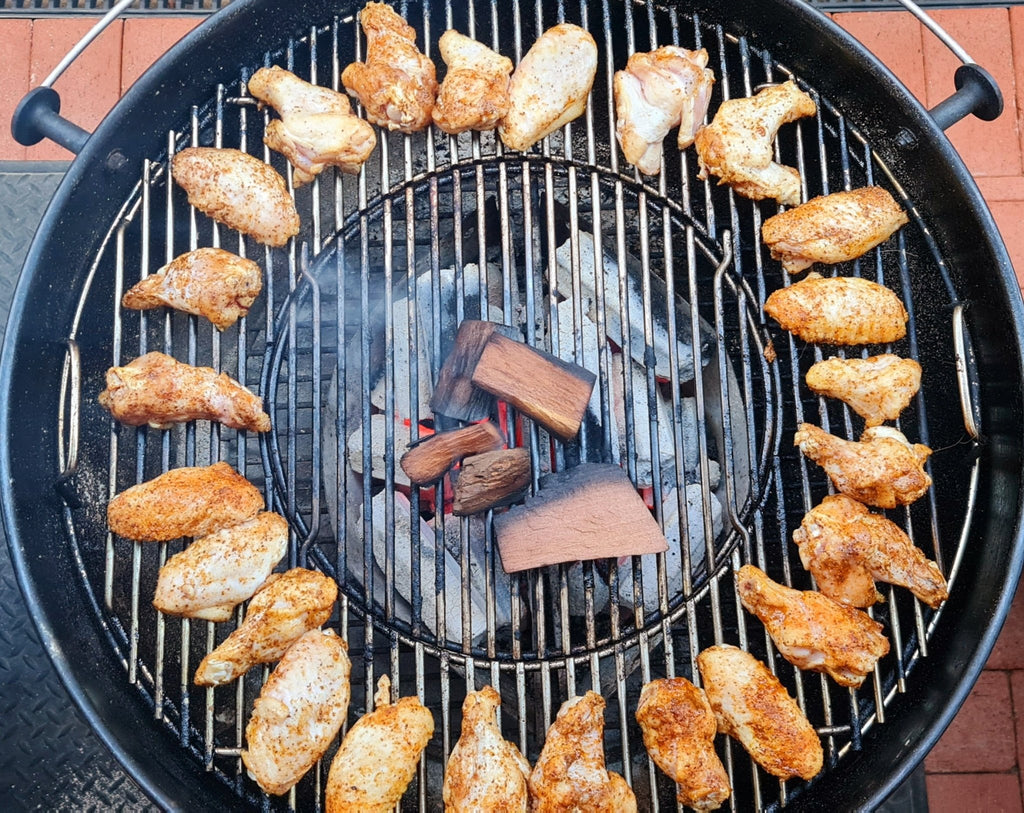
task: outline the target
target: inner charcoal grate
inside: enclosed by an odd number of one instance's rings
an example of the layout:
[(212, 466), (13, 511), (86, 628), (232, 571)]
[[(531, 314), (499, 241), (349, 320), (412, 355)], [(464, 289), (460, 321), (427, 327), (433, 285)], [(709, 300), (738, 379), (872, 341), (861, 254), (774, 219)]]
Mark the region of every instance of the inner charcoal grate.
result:
[[(410, 808), (437, 809), (445, 757), (459, 735), (459, 711), (465, 692), (489, 683), (500, 689), (503, 731), (533, 761), (561, 701), (592, 687), (606, 698), (608, 767), (626, 775), (643, 809), (674, 805), (675, 788), (647, 757), (634, 716), (641, 685), (654, 677), (694, 674), (696, 653), (717, 641), (741, 645), (769, 663), (824, 738), (827, 771), (839, 771), (867, 727), (884, 723), (887, 708), (901, 702), (936, 615), (906, 592), (889, 589), (873, 613), (885, 626), (893, 648), (858, 691), (841, 689), (818, 675), (799, 672), (778, 656), (760, 623), (743, 612), (733, 587), (733, 570), (750, 561), (794, 587), (811, 586), (789, 538), (803, 516), (829, 490), (824, 475), (791, 448), (794, 426), (805, 419), (852, 438), (856, 427), (846, 407), (812, 398), (801, 376), (822, 354), (764, 326), (760, 308), (769, 292), (789, 281), (759, 242), (761, 221), (774, 212), (697, 178), (696, 156), (669, 149), (661, 175), (643, 179), (621, 160), (615, 144), (610, 80), (630, 52), (669, 43), (708, 48), (717, 78), (712, 105), (792, 75), (749, 43), (673, 10), (614, 5), (558, 11), (494, 4), (440, 12), (414, 4), (402, 9), (437, 65), (436, 37), (452, 25), (518, 60), (540, 32), (563, 18), (590, 28), (603, 55), (588, 112), (528, 155), (506, 152), (493, 134), (379, 134), (379, 146), (358, 177), (327, 172), (295, 193), (304, 232), (285, 249), (268, 250), (196, 213), (166, 175), (167, 156), (191, 144), (236, 147), (265, 159), (291, 179), (286, 162), (261, 144), (268, 117), (245, 92), (245, 81), (260, 66), (244, 66), (167, 136), (166, 153), (149, 159), (99, 255), (81, 301), (79, 325), (113, 325), (112, 338), (79, 336), (83, 399), (78, 478), (89, 497), (74, 513), (69, 536), (126, 675), (174, 737), (246, 801), (262, 803), (239, 758), (246, 721), (268, 669), (256, 669), (228, 688), (199, 689), (190, 682), (197, 663), (235, 626), (166, 618), (150, 606), (158, 569), (183, 543), (133, 544), (106, 532), (104, 507), (110, 495), (172, 467), (227, 460), (263, 489), (269, 507), (288, 516), (292, 530), (288, 564), (319, 568), (339, 580), (340, 598), (332, 625), (347, 639), (354, 666), (350, 722), (365, 710), (377, 677), (387, 671), (400, 695), (416, 694), (432, 709), (438, 727), (404, 802)], [(490, 520), (446, 515), (443, 491), (403, 486), (397, 464), (406, 440), (434, 428), (425, 400), (462, 319), (483, 317), (509, 324), (525, 340), (597, 373), (596, 395), (579, 439), (564, 444), (510, 411), (499, 416), (505, 433), (530, 450), (534, 474), (591, 460), (620, 463), (646, 496), (672, 543), (667, 556), (561, 566), (507, 577), (500, 566)], [(914, 308), (915, 297), (952, 304), (943, 262), (919, 213), (858, 131), (797, 75), (819, 104), (819, 115), (782, 129), (778, 158), (800, 168), (808, 196), (875, 183), (889, 188), (913, 218), (892, 243), (839, 270), (881, 281), (898, 291), (911, 313), (908, 336), (893, 352), (930, 358), (921, 395), (899, 424), (907, 436), (938, 448), (956, 444), (963, 427), (930, 411), (957, 387), (947, 308)], [(225, 371), (265, 396), (275, 427), (264, 439), (199, 422), (160, 432), (115, 425), (96, 402), (106, 368), (155, 349)], [(121, 311), (120, 294), (136, 280), (184, 251), (213, 244), (253, 258), (265, 267), (265, 290), (246, 319), (223, 333), (185, 314)], [(960, 554), (961, 501), (940, 502), (943, 492), (969, 493), (971, 472), (935, 456), (936, 488), (911, 508), (888, 513), (947, 574)], [(318, 24), (265, 58), (315, 82), (338, 87), (341, 68), (360, 56), (363, 43), (353, 16)], [(783, 806), (807, 788), (765, 775), (733, 742), (719, 738), (739, 809)], [(289, 797), (269, 803), (311, 809), (320, 802), (332, 749)], [(596, 331), (598, 316), (627, 326), (615, 343)]]

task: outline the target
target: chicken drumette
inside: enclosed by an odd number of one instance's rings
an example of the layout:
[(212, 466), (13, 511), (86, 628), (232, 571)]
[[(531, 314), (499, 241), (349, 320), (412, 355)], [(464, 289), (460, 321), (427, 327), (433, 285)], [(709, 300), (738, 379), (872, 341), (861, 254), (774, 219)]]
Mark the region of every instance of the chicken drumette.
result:
[(512, 61), (480, 43), (450, 28), (440, 37), (438, 44), (441, 55), (448, 67), (447, 73), (440, 87), (433, 112), (433, 122), (446, 133), (456, 134), (469, 130), (493, 130), (510, 109), (509, 78), (513, 68)]
[(895, 420), (919, 390), (921, 381), (921, 367), (918, 362), (889, 354), (884, 354), (863, 359), (834, 357), (814, 364), (807, 372), (805, 380), (809, 388), (820, 395), (840, 399), (865, 420), (867, 427), (877, 426), (888, 420)]

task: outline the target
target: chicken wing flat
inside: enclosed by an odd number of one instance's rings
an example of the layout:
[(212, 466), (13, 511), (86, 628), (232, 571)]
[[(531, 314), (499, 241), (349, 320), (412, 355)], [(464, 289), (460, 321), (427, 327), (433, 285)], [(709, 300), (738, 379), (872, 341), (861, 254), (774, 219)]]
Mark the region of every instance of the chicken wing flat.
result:
[(259, 69), (248, 82), (248, 90), (256, 98), (275, 109), (282, 118), (268, 122), (263, 140), (268, 147), (284, 155), (293, 166), (293, 184), (298, 187), (310, 182), (328, 166), (336, 166), (346, 173), (356, 174), (376, 146), (376, 134), (371, 124), (355, 115), (346, 96), (334, 90), (312, 84), (277, 66)]
[(113, 497), (107, 506), (107, 520), (111, 531), (119, 536), (139, 541), (167, 541), (181, 537), (201, 537), (251, 519), (264, 508), (264, 500), (259, 490), (227, 463), (220, 462), (206, 467), (187, 467), (173, 469), (151, 480), (131, 487)]
[(471, 130), (483, 131), (494, 129), (510, 108), (509, 78), (513, 68), (512, 61), (480, 43), (450, 28), (440, 38), (438, 44), (441, 55), (449, 69), (440, 87), (433, 112), (433, 123), (446, 133), (456, 134)]
[(499, 126), (499, 134), (504, 144), (511, 149), (525, 151), (538, 141), (581, 115), (585, 109), (597, 70), (597, 46), (592, 36), (582, 28), (563, 22), (547, 30), (536, 41), (513, 72), (509, 85), (510, 109)]
[(385, 674), (379, 681), (375, 699), (376, 708), (359, 719), (347, 733), (331, 764), (325, 793), (327, 813), (385, 813), (393, 809), (404, 793), (415, 772), (420, 756), (433, 734), (434, 722), (430, 712), (416, 697), (403, 697), (394, 703), (390, 703), (390, 680)]
[(367, 40), (366, 61), (349, 64), (342, 73), (341, 79), (347, 91), (362, 104), (371, 122), (387, 129), (410, 133), (425, 129), (430, 124), (438, 86), (433, 62), (416, 48), (416, 31), (386, 3), (370, 2), (360, 12), (360, 21)]
[(533, 813), (562, 813), (567, 810), (591, 813), (624, 813), (637, 810), (635, 796), (625, 780), (619, 774), (606, 770), (603, 740), (605, 700), (595, 692), (589, 691), (584, 695), (571, 698), (563, 703), (547, 732), (544, 745), (529, 778), (531, 809)]
[(906, 335), (907, 311), (895, 293), (880, 284), (858, 277), (825, 277), (812, 273), (802, 280), (772, 293), (765, 302), (764, 311), (783, 327), (805, 342), (841, 345), (879, 344), (897, 341)]
[(223, 685), (242, 675), (256, 664), (273, 662), (281, 658), (292, 644), (310, 630), (318, 628), (328, 620), (337, 596), (337, 582), (321, 573), (301, 568), (295, 568), (283, 574), (272, 575), (257, 591), (250, 602), (243, 622), (215, 649), (204, 658), (194, 676), (196, 685), (213, 686)]
[(908, 405), (920, 388), (922, 370), (918, 362), (889, 354), (884, 354), (863, 359), (855, 358), (846, 359), (835, 357), (818, 362), (808, 370), (805, 379), (809, 388), (817, 394), (842, 400), (864, 419), (867, 427), (877, 426), (888, 420), (895, 420)]
[(923, 495), (932, 484), (931, 477), (924, 471), (924, 465), (931, 453), (930, 448), (922, 444), (910, 444), (904, 435), (894, 428), (882, 426), (865, 429), (860, 441), (849, 441), (832, 435), (811, 424), (801, 423), (794, 437), (794, 443), (805, 455), (823, 468), (837, 490), (865, 504), (883, 508), (891, 508), (912, 503)]
[(443, 783), (443, 800), (446, 813), (477, 813), (481, 811), (501, 811), (527, 813), (529, 800), (527, 781), (531, 766), (515, 745), (503, 738), (497, 720), (501, 697), (492, 686), (485, 686), (482, 690), (468, 693), (462, 705), (462, 732), (449, 757)]
[(149, 425), (158, 429), (166, 429), (174, 424), (194, 420), (217, 421), (231, 428), (265, 432), (271, 428), (269, 416), (263, 411), (261, 399), (223, 372), (219, 374), (211, 368), (190, 366), (160, 352), (150, 352), (121, 367), (111, 367), (106, 374), (106, 389), (100, 393), (98, 400), (119, 422), (133, 426)]
[(172, 159), (172, 174), (174, 179), (187, 193), (189, 203), (217, 221), (271, 247), (282, 246), (300, 231), (300, 219), (284, 180), (269, 164), (238, 150), (223, 148), (191, 147), (178, 152)]
[(631, 55), (624, 70), (615, 73), (613, 83), (616, 112), (616, 136), (627, 160), (645, 174), (654, 175), (660, 171), (663, 140), (671, 128), (679, 125), (678, 146), (683, 150), (692, 144), (696, 130), (702, 123), (706, 113), (714, 80), (714, 72), (707, 68), (708, 56), (706, 49), (692, 51), (676, 46), (664, 46), (650, 52), (638, 52)]
[(187, 313), (205, 317), (219, 330), (225, 330), (246, 314), (262, 290), (262, 271), (255, 262), (219, 248), (201, 248), (181, 255), (140, 281), (123, 295), (121, 303), (124, 308), (144, 310), (167, 306)]
[(781, 260), (784, 268), (790, 274), (798, 273), (816, 263), (838, 263), (855, 259), (883, 242), (908, 221), (907, 215), (886, 190), (872, 186), (816, 197), (792, 209), (768, 218), (762, 225), (762, 237), (774, 259)]
[(818, 589), (824, 594), (841, 603), (856, 607), (868, 607), (879, 599), (874, 580), (906, 587), (918, 598), (935, 609), (949, 596), (947, 584), (936, 563), (927, 559), (899, 526), (883, 516), (871, 513), (863, 504), (844, 495), (831, 495), (804, 516), (800, 527), (792, 532), (803, 565), (814, 576)]
[(685, 678), (678, 677), (654, 680), (644, 685), (635, 716), (641, 728), (646, 749), (655, 762), (678, 785), (677, 800), (682, 805), (700, 811), (717, 810), (731, 794), (727, 773), (714, 748), (714, 739), (717, 732), (717, 721), (705, 693)]
[(249, 774), (267, 794), (278, 795), (285, 793), (322, 757), (344, 722), (350, 698), (350, 664), (345, 643), (332, 631), (311, 630), (304, 635), (289, 648), (263, 687), (255, 703), (246, 731), (247, 748), (241, 752), (241, 758)]
[(718, 730), (737, 739), (757, 763), (772, 775), (784, 779), (799, 777), (808, 780), (819, 773), (823, 765), (823, 750), (816, 732), (804, 714), (785, 688), (766, 666), (749, 653), (730, 645), (712, 646), (701, 652), (697, 659), (707, 696), (718, 721)]
[(220, 622), (228, 620), (235, 606), (253, 596), (287, 552), (288, 528), (286, 520), (276, 513), (262, 512), (251, 520), (220, 530), (196, 540), (184, 550), (173, 556), (160, 569), (153, 604), (162, 613)]
[(763, 89), (752, 97), (725, 100), (717, 111), (711, 124), (696, 131), (695, 143), (703, 180), (709, 174), (718, 176), (720, 184), (729, 184), (739, 195), (756, 200), (772, 198), (790, 207), (799, 204), (801, 195), (801, 178), (797, 169), (774, 162), (773, 143), (781, 125), (816, 113), (816, 106), (812, 98), (799, 89), (792, 80)]

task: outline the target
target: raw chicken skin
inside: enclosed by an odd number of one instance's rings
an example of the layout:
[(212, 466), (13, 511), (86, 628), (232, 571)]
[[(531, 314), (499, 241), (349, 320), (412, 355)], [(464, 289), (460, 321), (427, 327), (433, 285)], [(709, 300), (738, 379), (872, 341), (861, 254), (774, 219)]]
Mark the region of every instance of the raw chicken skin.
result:
[(731, 794), (728, 776), (714, 748), (714, 739), (717, 732), (717, 721), (705, 693), (685, 678), (677, 677), (654, 680), (644, 686), (641, 692), (636, 715), (647, 751), (658, 766), (678, 784), (677, 801), (682, 805), (700, 811), (716, 810)]
[(844, 495), (831, 495), (804, 516), (800, 527), (792, 533), (803, 565), (814, 577), (819, 591), (837, 601), (855, 607), (867, 607), (879, 600), (874, 580), (906, 587), (918, 598), (935, 609), (948, 597), (948, 586), (936, 563), (928, 560), (902, 529), (885, 517), (870, 512), (863, 504)]
[(534, 813), (624, 813), (638, 810), (634, 794), (622, 776), (606, 769), (603, 740), (605, 700), (595, 692), (589, 691), (584, 695), (571, 698), (563, 703), (547, 732), (544, 745), (529, 778), (531, 809)]
[(766, 300), (763, 310), (783, 327), (805, 342), (842, 345), (882, 344), (897, 341), (906, 335), (907, 311), (895, 293), (878, 283), (859, 277), (824, 277), (812, 272), (801, 281), (775, 291)]
[(598, 50), (593, 38), (585, 29), (563, 22), (545, 31), (531, 47), (513, 73), (510, 82), (510, 109), (499, 126), (499, 136), (509, 149), (524, 151), (543, 138), (578, 117), (584, 112), (596, 73)]
[(106, 388), (97, 399), (119, 422), (133, 426), (148, 425), (158, 429), (166, 429), (174, 424), (195, 420), (217, 421), (230, 428), (266, 432), (271, 428), (270, 417), (262, 410), (262, 400), (226, 374), (207, 367), (192, 367), (160, 352), (150, 352), (121, 367), (111, 367), (106, 374)]
[(289, 648), (263, 687), (255, 703), (246, 731), (247, 748), (240, 753), (249, 774), (267, 794), (284, 795), (321, 758), (341, 728), (347, 713), (350, 695), (350, 664), (345, 643), (332, 631), (311, 630), (304, 635)]
[(390, 703), (390, 680), (385, 674), (379, 681), (375, 699), (376, 708), (358, 720), (347, 733), (331, 764), (325, 793), (327, 813), (385, 813), (393, 809), (403, 795), (415, 772), (420, 756), (433, 734), (434, 720), (429, 710), (415, 697), (403, 697), (394, 703)]
[(899, 505), (908, 505), (922, 496), (932, 484), (931, 478), (924, 470), (924, 465), (931, 453), (930, 449), (922, 444), (911, 444), (902, 433), (890, 427), (879, 426), (866, 429), (859, 442), (846, 440), (832, 435), (811, 424), (802, 423), (795, 434), (794, 443), (805, 455), (823, 468), (837, 490), (865, 504), (883, 508), (893, 508)]
[(817, 394), (841, 400), (865, 420), (867, 427), (877, 426), (888, 420), (895, 420), (908, 405), (920, 388), (922, 370), (918, 362), (889, 354), (884, 354), (863, 359), (834, 357), (814, 364), (806, 373), (805, 380), (809, 388)]
[(462, 732), (449, 757), (443, 783), (443, 800), (446, 813), (477, 813), (481, 811), (501, 811), (526, 813), (529, 800), (527, 780), (530, 772), (530, 765), (515, 745), (503, 738), (496, 718), (502, 698), (492, 686), (486, 686), (479, 691), (468, 693), (462, 705)]
[(802, 711), (780, 682), (761, 662), (745, 651), (729, 645), (719, 645), (703, 650), (697, 659), (707, 696), (718, 721), (718, 730), (737, 739), (757, 763), (772, 775), (784, 779), (799, 777), (808, 780), (819, 773), (823, 765), (823, 750), (816, 732)]
[(626, 160), (633, 164), (644, 174), (653, 175), (660, 171), (663, 140), (671, 128), (679, 126), (678, 147), (683, 150), (693, 143), (696, 130), (701, 125), (706, 114), (715, 74), (707, 68), (708, 56), (706, 49), (692, 51), (676, 46), (664, 46), (653, 51), (635, 53), (630, 56), (625, 69), (615, 73), (613, 81), (616, 112), (616, 135)]
[(813, 100), (791, 80), (763, 89), (752, 97), (726, 100), (719, 107), (711, 124), (698, 130), (694, 139), (701, 169), (699, 177), (703, 179), (710, 174), (719, 177), (719, 184), (729, 184), (739, 195), (756, 200), (773, 198), (783, 204), (791, 206), (799, 204), (801, 196), (801, 178), (797, 169), (774, 162), (773, 143), (779, 129), (782, 125), (816, 113), (816, 106)]
[(250, 598), (265, 582), (288, 550), (288, 528), (286, 520), (276, 513), (264, 512), (249, 521), (220, 530), (196, 540), (184, 550), (173, 556), (160, 569), (153, 604), (162, 613), (220, 622), (228, 620), (237, 604)]
[(219, 330), (224, 330), (246, 315), (262, 289), (262, 270), (255, 262), (219, 248), (201, 248), (179, 256), (139, 282), (123, 295), (121, 303), (124, 308), (144, 310), (167, 306), (187, 313), (205, 317)]
[(509, 78), (513, 68), (512, 61), (480, 43), (452, 29), (448, 29), (441, 37), (438, 44), (441, 55), (449, 69), (440, 87), (433, 112), (433, 123), (446, 133), (456, 134), (471, 130), (483, 131), (494, 129), (510, 108)]
[(244, 620), (219, 646), (204, 658), (194, 676), (196, 685), (217, 686), (229, 682), (242, 675), (254, 665), (278, 660), (292, 644), (308, 631), (318, 628), (328, 620), (338, 592), (337, 582), (321, 573), (301, 568), (295, 568), (282, 574), (274, 574), (258, 589), (248, 606)]
[(816, 197), (794, 208), (769, 218), (762, 224), (762, 237), (774, 259), (781, 260), (785, 270), (791, 274), (799, 273), (816, 262), (833, 264), (855, 259), (886, 240), (909, 220), (907, 216), (887, 190), (872, 186)]
[(823, 672), (843, 687), (858, 687), (872, 670), (879, 659), (889, 652), (889, 642), (882, 633), (882, 626), (861, 610), (842, 605), (819, 592), (796, 590), (774, 582), (762, 571), (751, 565), (744, 565), (736, 574), (737, 591), (744, 607), (762, 621), (783, 657), (800, 669)]
[(370, 123), (353, 114), (347, 97), (337, 91), (309, 83), (292, 73), (277, 66), (259, 69), (248, 82), (248, 90), (256, 98), (275, 109), (282, 118), (268, 122), (263, 140), (268, 147), (283, 154), (293, 166), (293, 184), (298, 187), (310, 182), (327, 166), (337, 166), (345, 173), (356, 174), (376, 146), (376, 134)]
[(369, 2), (360, 12), (360, 21), (367, 40), (366, 61), (349, 64), (342, 73), (341, 79), (347, 91), (363, 105), (371, 122), (387, 129), (410, 133), (425, 129), (430, 123), (438, 87), (433, 62), (416, 48), (416, 31), (389, 6), (383, 3)]
[(111, 531), (119, 536), (139, 541), (167, 541), (181, 537), (201, 537), (251, 519), (265, 507), (261, 492), (226, 462), (219, 462), (207, 467), (187, 467), (173, 469), (151, 480), (131, 487), (113, 497), (108, 504), (107, 519)]
[(269, 164), (238, 150), (223, 148), (192, 147), (184, 149), (172, 158), (172, 174), (175, 181), (186, 191), (189, 203), (218, 222), (252, 237), (260, 243), (275, 247), (282, 246), (300, 231), (300, 219), (284, 180)]

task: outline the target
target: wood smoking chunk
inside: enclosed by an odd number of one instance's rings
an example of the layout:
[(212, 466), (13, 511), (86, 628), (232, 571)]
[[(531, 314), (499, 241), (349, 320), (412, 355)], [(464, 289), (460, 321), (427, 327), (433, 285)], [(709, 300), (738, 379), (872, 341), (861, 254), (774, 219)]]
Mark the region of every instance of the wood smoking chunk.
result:
[(457, 481), (454, 487), (453, 512), (460, 516), (482, 512), (494, 507), (515, 502), (523, 496), (529, 485), (531, 472), (529, 451), (524, 447), (490, 452), (465, 458)]
[(455, 430), (433, 434), (409, 449), (400, 460), (400, 466), (413, 484), (422, 485), (437, 480), (456, 462), (467, 456), (500, 449), (505, 440), (495, 425), (491, 421), (468, 426)]
[(442, 366), (430, 403), (431, 409), (436, 413), (462, 421), (477, 421), (489, 417), (494, 403), (494, 397), (473, 384), (471, 379), (484, 347), (495, 332), (513, 335), (512, 329), (493, 322), (474, 320), (464, 320), (459, 327), (452, 350)]
[(506, 401), (566, 441), (572, 439), (578, 431), (596, 379), (594, 374), (578, 365), (565, 362), (553, 356), (496, 333), (489, 338), (472, 375), (472, 383)]
[(667, 550), (667, 542), (658, 525), (623, 470), (614, 464), (585, 463), (566, 471), (549, 475), (542, 480), (539, 494), (493, 519), (503, 568), (508, 573), (565, 562), (661, 552)]

